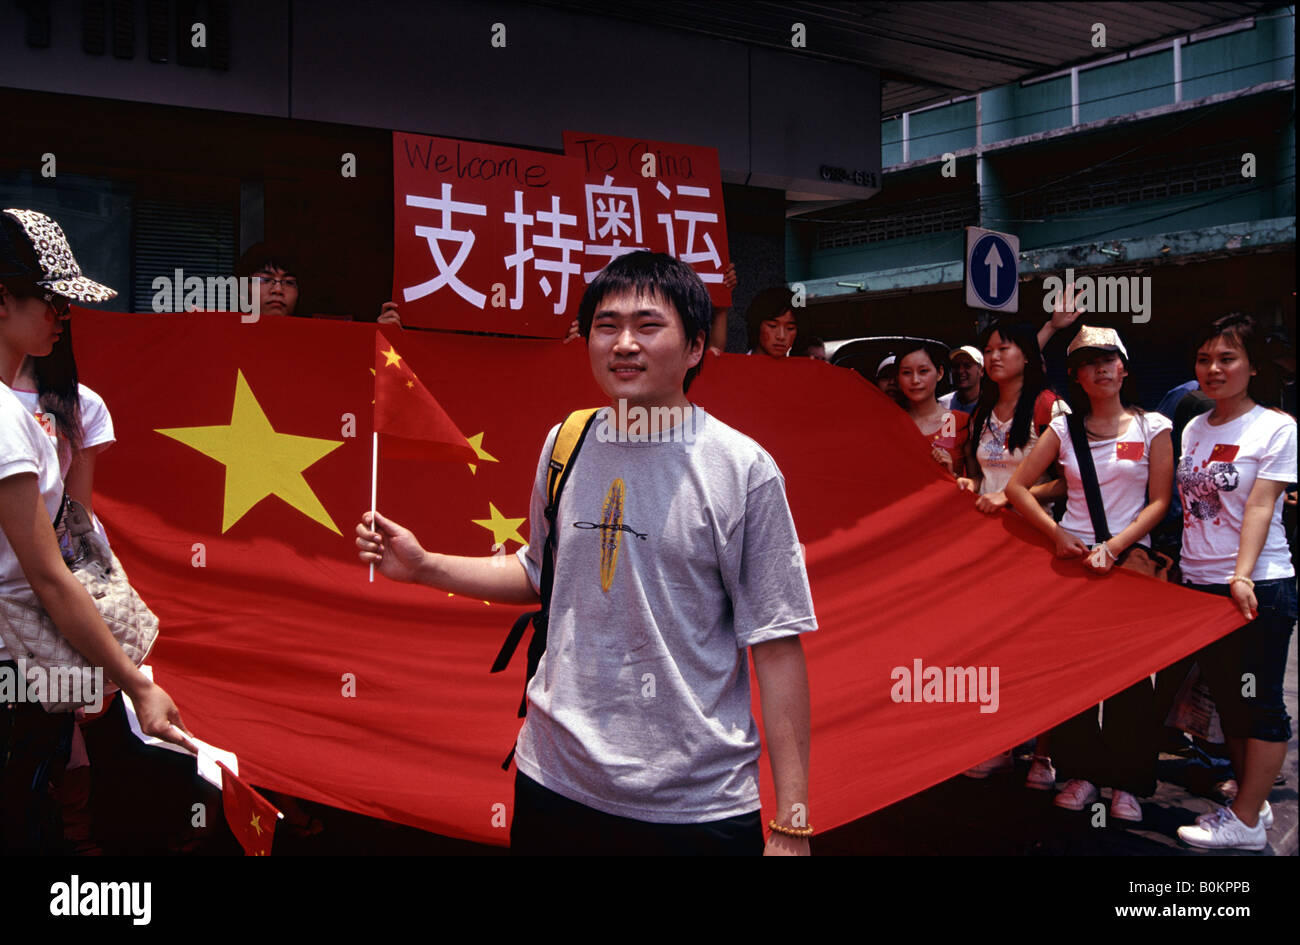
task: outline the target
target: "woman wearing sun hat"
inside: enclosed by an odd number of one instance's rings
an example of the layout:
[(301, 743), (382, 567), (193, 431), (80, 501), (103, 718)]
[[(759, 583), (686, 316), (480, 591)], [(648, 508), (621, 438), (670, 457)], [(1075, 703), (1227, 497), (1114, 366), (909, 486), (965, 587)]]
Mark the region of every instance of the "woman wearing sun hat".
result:
[[(1126, 389), (1130, 377), (1128, 353), (1115, 329), (1082, 326), (1067, 350), (1071, 415), (1054, 418), (1031, 452), (1018, 467), (1006, 489), (1007, 498), (1027, 520), (1054, 541), (1057, 556), (1079, 560), (1081, 567), (1096, 574), (1110, 574), (1117, 565), (1152, 573), (1156, 570), (1149, 552), (1149, 532), (1166, 514), (1172, 492), (1173, 462), (1169, 420), (1134, 406)], [(1098, 784), (1112, 787), (1111, 817), (1137, 822), (1144, 816), (1137, 798), (1153, 794), (1158, 747), (1152, 683), (1145, 677), (1104, 702), (1101, 726), (1094, 705), (1052, 730), (1051, 742), (1055, 766), (1067, 782), (1055, 799), (1056, 805), (1073, 811), (1088, 808), (1099, 798)], [(1058, 460), (1064, 470), (1067, 487), (1067, 509), (1059, 525), (1031, 495), (1028, 488)], [(1097, 492), (1091, 505), (1087, 496), (1089, 479), (1096, 479)], [(1088, 457), (1079, 454), (1086, 442)]]
[[(0, 214), (0, 596), (36, 597), (65, 639), (133, 699), (143, 732), (184, 745), (185, 729), (173, 700), (132, 663), (105, 625), (88, 593), (64, 563), (53, 525), (62, 503), (64, 485), (58, 455), (49, 435), (9, 389), (25, 359), (49, 356), (63, 331), (71, 301), (96, 302), (112, 299), (117, 292), (84, 276), (59, 225), (44, 214), (29, 210), (6, 210)], [(57, 838), (49, 836), (48, 780), (69, 749), (73, 713), (48, 713), (37, 703), (19, 702), (4, 708), (0, 732), (0, 848), (8, 852), (46, 851)], [(0, 674), (16, 680), (18, 656), (0, 644)]]

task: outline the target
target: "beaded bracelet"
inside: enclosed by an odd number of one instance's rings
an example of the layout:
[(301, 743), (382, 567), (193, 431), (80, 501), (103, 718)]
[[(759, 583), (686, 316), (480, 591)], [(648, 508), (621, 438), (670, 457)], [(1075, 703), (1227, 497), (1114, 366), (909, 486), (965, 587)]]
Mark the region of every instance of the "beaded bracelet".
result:
[(807, 839), (813, 836), (814, 830), (811, 826), (800, 828), (778, 825), (774, 819), (769, 822), (769, 828), (773, 831), (788, 836)]
[(1234, 574), (1227, 579), (1227, 585), (1230, 586), (1235, 582), (1244, 582), (1252, 590), (1254, 589), (1255, 585), (1252, 579), (1242, 575)]

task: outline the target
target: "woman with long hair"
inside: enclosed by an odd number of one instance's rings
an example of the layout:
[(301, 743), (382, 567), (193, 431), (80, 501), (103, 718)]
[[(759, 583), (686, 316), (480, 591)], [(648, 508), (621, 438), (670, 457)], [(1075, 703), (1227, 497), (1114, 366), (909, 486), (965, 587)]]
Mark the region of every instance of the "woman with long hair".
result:
[[(87, 591), (63, 561), (53, 523), (63, 503), (64, 483), (58, 456), (48, 433), (10, 391), (25, 359), (49, 356), (63, 331), (71, 299), (88, 302), (109, 300), (117, 293), (84, 277), (58, 224), (43, 214), (23, 210), (5, 210), (0, 220), (0, 596), (37, 599), (59, 632), (94, 666), (131, 696), (144, 732), (182, 745), (187, 741), (179, 712), (169, 696), (133, 664), (104, 623)], [(73, 713), (47, 713), (39, 703), (18, 702), (2, 710), (0, 757), (0, 847), (10, 851), (47, 851), (51, 843), (48, 781), (70, 749)], [(0, 642), (0, 672), (16, 678), (19, 658)]]
[[(985, 373), (978, 403), (971, 416), (966, 453), (966, 476), (957, 479), (958, 487), (977, 494), (976, 508), (988, 514), (996, 514), (1009, 505), (1004, 490), (1020, 461), (1032, 450), (1041, 432), (1054, 416), (1062, 412), (1061, 401), (1049, 388), (1035, 331), (1028, 323), (998, 322), (985, 331), (981, 339), (985, 362)], [(1049, 503), (1061, 493), (1058, 482), (1046, 477), (1030, 490), (1041, 503)]]
[(931, 447), (931, 457), (956, 477), (965, 473), (965, 455), (969, 418), (963, 411), (946, 409), (936, 397), (937, 384), (945, 375), (945, 359), (926, 342), (915, 341), (902, 348), (897, 355), (899, 400)]
[[(976, 493), (976, 509), (990, 515), (997, 514), (1009, 505), (1004, 491), (1019, 463), (1034, 447), (1043, 428), (1062, 411), (1062, 402), (1048, 386), (1036, 331), (1027, 323), (997, 321), (982, 334), (980, 346), (984, 353), (984, 375), (979, 400), (970, 420), (966, 454), (966, 475), (957, 479), (958, 488)], [(1040, 734), (1025, 784), (1032, 789), (1049, 790), (1055, 786), (1055, 773), (1051, 763), (1047, 736)], [(1010, 769), (1014, 763), (1009, 750), (964, 772), (968, 777), (985, 778), (995, 771)], [(1035, 499), (1046, 505), (1061, 494), (1063, 483), (1045, 474), (1030, 490)]]
[(1295, 572), (1282, 524), (1284, 487), (1297, 478), (1297, 426), (1294, 417), (1259, 404), (1254, 387), (1269, 368), (1254, 318), (1234, 313), (1214, 322), (1196, 350), (1195, 373), (1201, 390), (1215, 401), (1211, 410), (1192, 419), (1184, 428), (1177, 483), (1185, 514), (1180, 565), (1185, 584), (1195, 589), (1231, 599), (1245, 625), (1194, 655), (1218, 708), (1239, 788), (1232, 802), (1177, 830), (1179, 837), (1191, 846), (1264, 850), (1273, 817), (1266, 798), (1285, 759), (1291, 728), (1283, 697), (1283, 683), (1292, 629), (1297, 616)]
[[(1127, 353), (1115, 329), (1083, 326), (1068, 348), (1070, 416), (1054, 418), (1005, 488), (1010, 503), (1033, 525), (1053, 540), (1058, 557), (1079, 559), (1085, 569), (1105, 575), (1119, 564), (1154, 573), (1148, 535), (1167, 510), (1172, 492), (1173, 456), (1169, 420), (1159, 413), (1148, 414), (1133, 404)], [(1145, 677), (1104, 702), (1100, 728), (1095, 705), (1054, 729), (1050, 739), (1057, 768), (1067, 781), (1054, 803), (1066, 809), (1083, 810), (1099, 798), (1098, 784), (1112, 787), (1111, 817), (1136, 823), (1144, 816), (1137, 798), (1154, 793), (1157, 750), (1153, 687)], [(1066, 512), (1059, 525), (1031, 495), (1030, 487), (1052, 464), (1061, 463), (1067, 486)], [(1096, 478), (1102, 522), (1095, 520), (1084, 483)], [(1087, 443), (1087, 457), (1081, 460), (1075, 442)]]

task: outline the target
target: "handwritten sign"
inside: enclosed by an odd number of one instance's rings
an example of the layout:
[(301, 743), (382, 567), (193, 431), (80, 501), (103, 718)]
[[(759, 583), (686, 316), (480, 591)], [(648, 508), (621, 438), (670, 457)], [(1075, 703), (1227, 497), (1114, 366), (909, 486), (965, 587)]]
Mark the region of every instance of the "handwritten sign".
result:
[(690, 264), (704, 282), (716, 307), (730, 305), (730, 290), (723, 285), (723, 273), (729, 259), (719, 162), (715, 148), (565, 131), (563, 137), (565, 154), (579, 160), (583, 174), (584, 280), (588, 283), (611, 259), (639, 248), (665, 252)]
[(393, 136), (394, 196), (394, 259), (393, 296), (406, 325), (562, 338), (576, 314), (585, 285), (582, 276), (585, 242), (581, 162), (562, 155), (396, 132)]

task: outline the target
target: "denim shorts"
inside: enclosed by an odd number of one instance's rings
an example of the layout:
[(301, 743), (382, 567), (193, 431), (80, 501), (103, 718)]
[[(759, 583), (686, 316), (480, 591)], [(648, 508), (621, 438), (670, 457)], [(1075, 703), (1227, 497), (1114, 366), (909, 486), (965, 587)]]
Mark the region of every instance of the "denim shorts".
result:
[[(1297, 618), (1297, 587), (1295, 577), (1257, 581), (1254, 590), (1258, 606), (1258, 618), (1197, 652), (1194, 656), (1207, 683), (1220, 714), (1223, 730), (1226, 735), (1272, 742), (1287, 742), (1292, 731), (1283, 696), (1283, 684), (1291, 635)], [(1188, 582), (1187, 587), (1229, 598), (1229, 587), (1225, 584), (1202, 585)], [(1249, 687), (1253, 680), (1253, 695)]]

